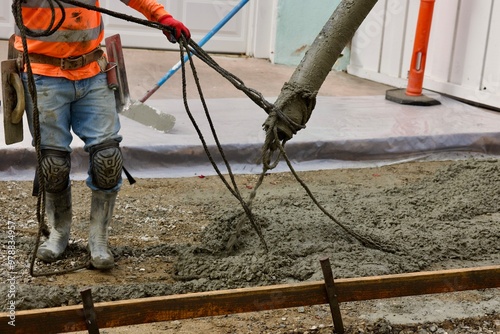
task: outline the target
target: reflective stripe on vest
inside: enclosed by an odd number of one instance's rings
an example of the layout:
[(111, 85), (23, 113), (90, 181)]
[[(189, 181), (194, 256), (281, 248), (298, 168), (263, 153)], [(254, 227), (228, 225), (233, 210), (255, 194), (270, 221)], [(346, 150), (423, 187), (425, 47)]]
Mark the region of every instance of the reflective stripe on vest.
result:
[[(82, 55), (94, 50), (101, 42), (103, 35), (104, 27), (100, 13), (71, 5), (63, 4), (65, 16), (64, 22), (59, 29), (52, 34), (47, 36), (37, 37), (28, 36), (28, 48), (31, 53), (43, 54), (55, 57), (64, 58)], [(53, 15), (55, 14), (55, 24), (61, 20), (62, 16), (61, 9), (56, 6), (53, 10), (47, 5), (48, 1), (38, 0), (29, 0), (25, 3), (22, 3), (22, 9), (23, 21), (27, 28), (37, 33), (41, 33), (48, 29)], [(99, 2), (96, 0), (86, 0), (85, 3), (98, 6)], [(20, 30), (16, 25), (15, 30), (16, 35), (20, 36)]]

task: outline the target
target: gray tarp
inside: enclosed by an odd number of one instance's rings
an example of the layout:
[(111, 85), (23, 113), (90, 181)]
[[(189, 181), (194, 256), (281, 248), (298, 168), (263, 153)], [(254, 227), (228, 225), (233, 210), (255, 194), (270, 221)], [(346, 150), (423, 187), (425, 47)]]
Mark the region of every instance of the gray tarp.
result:
[[(438, 97), (443, 105), (428, 107), (404, 106), (385, 100), (384, 96), (363, 96), (359, 97), (318, 97), (316, 107), (305, 129), (298, 132), (286, 145), (288, 155), (294, 162), (297, 170), (309, 170), (373, 166), (415, 159), (446, 159), (474, 155), (494, 155), (500, 153), (500, 113), (475, 107), (444, 97)], [(183, 177), (214, 174), (214, 170), (209, 164), (199, 138), (187, 116), (182, 100), (150, 100), (147, 104), (176, 117), (176, 124), (170, 133), (163, 133), (121, 116), (125, 165), (135, 177)], [(259, 173), (261, 168), (258, 162), (264, 137), (262, 125), (268, 115), (247, 98), (229, 98), (225, 99), (208, 99), (207, 103), (221, 143), (235, 173)], [(35, 161), (35, 155), (26, 125), (25, 139), (22, 143), (6, 146), (3, 140), (3, 125), (0, 130), (0, 180), (32, 180)], [(77, 137), (72, 143), (72, 179), (85, 179), (88, 165), (87, 156), (83, 149), (83, 144)], [(199, 100), (191, 100), (190, 107), (215, 157), (214, 143)], [(286, 163), (280, 163), (278, 171), (287, 171)], [(268, 101), (276, 100), (268, 97)]]

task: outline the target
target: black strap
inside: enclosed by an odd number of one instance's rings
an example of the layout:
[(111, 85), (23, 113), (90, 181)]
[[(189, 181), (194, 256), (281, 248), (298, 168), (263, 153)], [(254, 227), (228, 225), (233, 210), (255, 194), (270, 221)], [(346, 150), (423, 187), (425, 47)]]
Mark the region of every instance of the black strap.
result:
[(33, 196), (37, 197), (39, 195), (40, 187), (39, 183), (38, 168), (35, 172), (33, 184), (32, 195)]
[(122, 166), (122, 169), (126, 176), (130, 185), (134, 184), (135, 182), (136, 184), (136, 181), (124, 166)]

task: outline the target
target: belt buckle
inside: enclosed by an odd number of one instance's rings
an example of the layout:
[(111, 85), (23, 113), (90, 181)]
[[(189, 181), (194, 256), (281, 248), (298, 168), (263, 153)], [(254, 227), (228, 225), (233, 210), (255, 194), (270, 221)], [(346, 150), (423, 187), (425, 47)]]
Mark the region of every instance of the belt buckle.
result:
[(75, 57), (65, 58), (61, 59), (61, 69), (66, 70), (70, 70), (79, 68), (83, 66), (84, 60), (83, 56), (77, 56), (79, 57)]

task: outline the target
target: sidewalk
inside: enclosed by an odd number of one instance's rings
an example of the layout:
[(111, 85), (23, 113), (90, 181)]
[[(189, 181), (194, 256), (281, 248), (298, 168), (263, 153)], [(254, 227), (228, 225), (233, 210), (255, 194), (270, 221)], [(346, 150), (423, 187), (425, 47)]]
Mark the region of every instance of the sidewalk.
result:
[[(464, 104), (448, 98), (436, 96), (443, 105), (430, 107), (404, 106), (385, 100), (385, 92), (390, 87), (354, 77), (345, 73), (331, 72), (320, 91), (316, 107), (307, 126), (286, 144), (289, 157), (294, 160), (296, 170), (302, 170), (373, 166), (413, 159), (448, 159), (474, 155), (499, 154), (500, 140), (500, 114)], [(195, 130), (186, 114), (182, 99), (181, 71), (179, 71), (144, 103), (176, 118), (175, 127), (168, 133), (163, 133), (122, 116), (123, 152), (127, 169), (136, 177), (178, 177), (214, 174)], [(234, 173), (257, 173), (261, 171), (258, 161), (264, 137), (262, 125), (268, 115), (217, 73), (196, 58), (195, 63), (207, 103), (221, 143)], [(261, 92), (269, 102), (274, 102), (284, 83), (288, 81), (295, 68), (271, 64), (266, 60), (224, 55), (218, 55), (213, 58), (224, 68), (244, 81), (246, 85)], [(132, 99), (139, 100), (180, 60), (176, 52), (124, 49), (127, 73)], [(6, 146), (2, 126), (0, 133), (0, 180), (32, 180), (35, 160), (26, 123), (24, 142)], [(188, 81), (189, 105), (209, 146), (214, 150), (214, 143), (192, 77)], [(73, 142), (72, 179), (85, 179), (88, 160), (81, 141), (77, 138)], [(6, 54), (6, 41), (0, 41), (0, 54)], [(288, 170), (286, 164), (282, 162), (276, 171)]]

